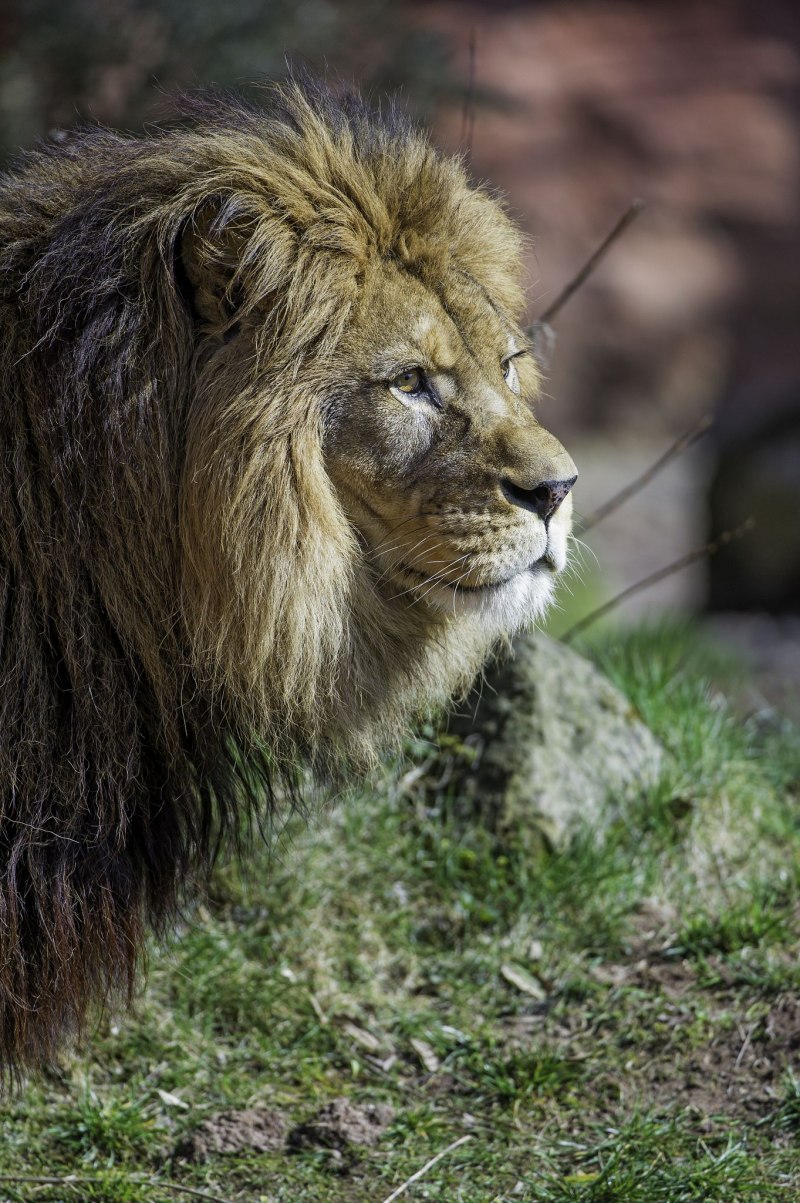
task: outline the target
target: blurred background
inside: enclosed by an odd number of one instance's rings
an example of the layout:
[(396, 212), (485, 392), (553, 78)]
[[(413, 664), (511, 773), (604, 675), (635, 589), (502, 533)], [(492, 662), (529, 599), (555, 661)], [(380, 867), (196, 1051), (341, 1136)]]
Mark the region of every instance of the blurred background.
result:
[(7, 163), (20, 147), (86, 119), (136, 131), (169, 119), (174, 92), (210, 83), (246, 90), (295, 61), (352, 81), (376, 94), (400, 90), (407, 107), (431, 128), (440, 146), (467, 154), (474, 176), (499, 191), (531, 238), (527, 264), (531, 322), (550, 303), (636, 196), (646, 199), (646, 209), (561, 314), (540, 417), (568, 444), (581, 470), (575, 505), (585, 516), (638, 475), (707, 413), (715, 418), (710, 432), (586, 537), (583, 570), (553, 627), (561, 630), (622, 589), (753, 517), (752, 532), (626, 601), (612, 616), (617, 623), (676, 611), (698, 613), (715, 633), (734, 643), (757, 666), (759, 698), (795, 706), (800, 670), (800, 7), (792, 0), (661, 0), (552, 0), (486, 3), (367, 0), (3, 0), (0, 15), (0, 157)]

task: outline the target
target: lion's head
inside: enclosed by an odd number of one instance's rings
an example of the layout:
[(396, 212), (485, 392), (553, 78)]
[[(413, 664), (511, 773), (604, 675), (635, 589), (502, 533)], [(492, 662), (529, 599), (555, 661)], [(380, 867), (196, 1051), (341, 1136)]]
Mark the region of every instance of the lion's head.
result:
[(0, 488), (0, 596), (5, 612), (0, 700), (0, 842), (3, 957), (0, 963), (0, 1036), (11, 1060), (39, 1057), (64, 1027), (80, 1023), (89, 996), (132, 979), (143, 921), (169, 914), (186, 871), (207, 860), (221, 832), (270, 798), (274, 775), (306, 757), (318, 765), (364, 761), (415, 712), (466, 684), (493, 643), (542, 613), (565, 561), (574, 467), (563, 447), (536, 422), (537, 371), (521, 329), (520, 238), (499, 205), (390, 110), (381, 117), (351, 98), (337, 102), (322, 88), (292, 84), (272, 90), (264, 110), (219, 100), (197, 105), (190, 123), (141, 141), (91, 129), (31, 155), (0, 188), (0, 309), (3, 325), (0, 437), (7, 452)]
[(423, 137), (395, 119), (381, 125), (365, 110), (331, 111), (328, 100), (294, 91), (286, 97), (290, 120), (265, 128), (263, 115), (230, 135), (222, 119), (217, 155), (229, 149), (231, 181), (216, 199), (193, 193), (192, 217), (180, 235), (180, 255), (200, 331), (197, 354), (200, 405), (190, 409), (181, 501), (185, 602), (199, 658), (224, 692), (253, 704), (256, 724), (273, 715), (280, 729), (294, 712), (308, 747), (334, 743), (350, 752), (371, 745), (379, 731), (407, 720), (409, 708), (444, 698), (473, 674), (493, 642), (542, 614), (565, 559), (575, 467), (565, 450), (534, 418), (538, 373), (521, 328), (520, 237), (495, 200), (469, 184), (460, 162), (440, 157)]
[[(342, 381), (331, 389), (324, 436), (327, 470), (346, 515), (363, 539), (366, 562), (379, 567), (378, 591), (420, 609), (432, 623), (459, 623), (467, 616), (491, 639), (540, 617), (552, 595), (554, 576), (565, 567), (575, 467), (562, 445), (537, 422), (532, 408), (538, 394), (538, 373), (514, 311), (459, 261), (416, 274), (392, 260), (377, 265), (362, 294), (357, 317), (340, 344)], [(486, 213), (485, 247), (491, 246), (492, 234), (507, 233), (500, 213)]]

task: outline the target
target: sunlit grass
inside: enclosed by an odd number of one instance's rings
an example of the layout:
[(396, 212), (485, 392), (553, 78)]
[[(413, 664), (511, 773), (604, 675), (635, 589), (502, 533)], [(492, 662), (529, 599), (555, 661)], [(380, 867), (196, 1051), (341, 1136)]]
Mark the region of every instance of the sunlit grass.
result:
[[(224, 1199), (288, 1203), (381, 1203), (391, 1190), (463, 1134), (471, 1139), (434, 1167), (408, 1197), (480, 1203), (525, 1199), (551, 1203), (782, 1203), (800, 1193), (800, 1109), (790, 1050), (769, 1037), (771, 1009), (800, 997), (798, 868), (800, 847), (800, 741), (788, 725), (744, 720), (723, 694), (728, 668), (689, 632), (662, 630), (614, 638), (592, 651), (650, 725), (666, 749), (661, 780), (598, 830), (578, 829), (565, 847), (533, 854), (465, 819), (451, 791), (436, 793), (436, 764), (415, 780), (405, 764), (310, 826), (293, 820), (276, 850), (255, 850), (246, 870), (222, 866), (209, 898), (190, 910), (168, 948), (152, 946), (148, 988), (131, 1014), (104, 1017), (81, 1052), (4, 1103), (0, 1141), (0, 1174), (91, 1178), (91, 1186), (0, 1183), (0, 1198), (131, 1201), (169, 1198), (169, 1182), (211, 1191)], [(194, 1165), (173, 1157), (180, 1136), (223, 1109), (265, 1106), (283, 1111), (291, 1127), (339, 1095), (392, 1104), (396, 1115), (377, 1149), (218, 1156)], [(710, 1080), (704, 1107), (684, 1096), (692, 1062), (727, 1040), (733, 1049), (726, 1072), (748, 1074), (750, 1047), (777, 1065), (773, 1091), (748, 1110)]]

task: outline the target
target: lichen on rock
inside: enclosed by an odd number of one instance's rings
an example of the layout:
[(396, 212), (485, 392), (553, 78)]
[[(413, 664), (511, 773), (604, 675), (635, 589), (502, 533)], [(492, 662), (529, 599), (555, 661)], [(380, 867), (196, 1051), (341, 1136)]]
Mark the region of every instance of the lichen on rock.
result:
[(464, 804), (500, 835), (511, 835), (522, 844), (561, 843), (578, 823), (599, 824), (615, 814), (633, 793), (656, 783), (662, 759), (662, 748), (624, 695), (587, 659), (565, 645), (537, 633), (516, 639), (511, 658), (487, 670), (481, 686), (450, 720), (449, 732), (471, 750), (471, 756), (456, 757), (456, 791)]

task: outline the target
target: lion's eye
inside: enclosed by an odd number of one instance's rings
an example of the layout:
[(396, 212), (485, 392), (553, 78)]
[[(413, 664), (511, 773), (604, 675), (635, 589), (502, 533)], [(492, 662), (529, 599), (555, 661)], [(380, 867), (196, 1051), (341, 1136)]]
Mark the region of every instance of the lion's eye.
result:
[(515, 393), (519, 393), (520, 389), (520, 385), (517, 371), (513, 357), (503, 361), (502, 366), (503, 376), (510, 389)]
[(417, 368), (411, 368), (402, 372), (392, 380), (390, 386), (407, 395), (414, 395), (418, 393), (422, 390), (424, 383), (424, 379), (422, 371)]

